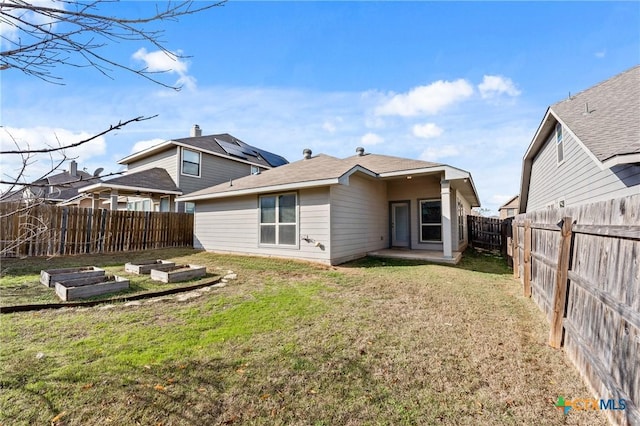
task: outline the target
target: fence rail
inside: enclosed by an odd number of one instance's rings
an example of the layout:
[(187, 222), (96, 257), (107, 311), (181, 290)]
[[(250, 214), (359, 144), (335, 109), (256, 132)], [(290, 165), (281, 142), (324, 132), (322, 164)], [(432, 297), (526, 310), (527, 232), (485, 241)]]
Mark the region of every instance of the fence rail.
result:
[(558, 348), (562, 346), (598, 399), (626, 399), (626, 410), (606, 412), (613, 422), (623, 425), (640, 425), (640, 225), (640, 195), (563, 209), (550, 209), (517, 216), (514, 220), (512, 244), (514, 276), (522, 282), (524, 296), (531, 296), (550, 321), (549, 345)]
[(5, 256), (45, 256), (118, 252), (170, 247), (191, 247), (193, 243), (193, 215), (185, 213), (145, 212), (131, 211), (113, 211), (102, 209), (87, 209), (72, 207), (63, 207), (41, 204), (32, 207), (11, 203), (1, 203), (0, 208), (0, 253)]

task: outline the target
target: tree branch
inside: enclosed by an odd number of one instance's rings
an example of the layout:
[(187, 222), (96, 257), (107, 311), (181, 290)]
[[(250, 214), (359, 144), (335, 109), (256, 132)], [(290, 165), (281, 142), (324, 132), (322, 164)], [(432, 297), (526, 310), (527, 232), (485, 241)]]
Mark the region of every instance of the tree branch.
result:
[(18, 155), (42, 153), (49, 153), (63, 150), (65, 149), (77, 147), (92, 141), (112, 131), (121, 129), (123, 127), (133, 122), (141, 122), (155, 118), (157, 115), (146, 117), (141, 116), (124, 121), (125, 122), (120, 121), (117, 125), (112, 125), (108, 128), (88, 138), (72, 144), (53, 148), (18, 150), (0, 151), (0, 155)]

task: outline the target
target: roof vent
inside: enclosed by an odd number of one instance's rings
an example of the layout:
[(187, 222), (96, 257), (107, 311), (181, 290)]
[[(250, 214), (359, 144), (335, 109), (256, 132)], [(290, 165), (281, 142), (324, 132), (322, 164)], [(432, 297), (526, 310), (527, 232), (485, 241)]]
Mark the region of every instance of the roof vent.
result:
[(365, 152), (365, 149), (362, 147), (357, 147), (356, 150), (357, 155), (360, 156), (364, 156)]
[(202, 130), (197, 123), (192, 127), (190, 135), (192, 137), (198, 137), (202, 136)]
[(303, 151), (303, 157), (306, 161), (306, 159), (310, 159), (312, 155), (312, 150), (307, 148), (306, 147)]

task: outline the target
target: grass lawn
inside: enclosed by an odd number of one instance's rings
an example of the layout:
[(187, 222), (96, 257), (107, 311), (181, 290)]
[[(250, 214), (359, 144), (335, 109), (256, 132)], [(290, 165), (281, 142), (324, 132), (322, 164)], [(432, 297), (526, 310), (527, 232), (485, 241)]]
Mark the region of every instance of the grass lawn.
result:
[[(533, 302), (522, 297), (520, 287), (500, 260), (468, 252), (458, 267), (367, 259), (333, 268), (292, 261), (217, 255), (194, 251), (158, 250), (153, 257), (236, 271), (238, 278), (225, 287), (197, 293), (198, 297), (152, 299), (133, 305), (124, 304), (0, 315), (0, 425), (77, 425), (100, 424), (129, 425), (205, 425), (228, 424), (300, 425), (372, 425), (463, 424), (476, 425), (607, 424), (601, 412), (571, 412), (566, 416), (552, 405), (559, 395), (568, 398), (592, 397), (563, 353), (546, 346), (548, 324)], [(21, 279), (26, 289), (42, 267), (38, 260), (3, 262), (4, 277), (0, 281), (2, 291)], [(129, 253), (115, 256), (62, 258), (46, 261), (50, 268), (94, 264), (117, 268), (134, 256)], [(30, 295), (32, 302), (42, 296)]]

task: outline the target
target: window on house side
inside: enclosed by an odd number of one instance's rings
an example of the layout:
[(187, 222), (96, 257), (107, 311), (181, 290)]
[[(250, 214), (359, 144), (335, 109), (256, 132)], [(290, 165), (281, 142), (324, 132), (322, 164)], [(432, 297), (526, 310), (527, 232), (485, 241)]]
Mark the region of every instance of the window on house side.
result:
[(160, 200), (159, 207), (159, 211), (162, 212), (170, 212), (170, 201), (169, 197), (161, 197)]
[(252, 164), (251, 169), (251, 173), (252, 175), (259, 174), (260, 172), (260, 168), (256, 166), (253, 166)]
[(556, 136), (557, 158), (557, 163), (560, 164), (563, 162), (564, 158), (563, 139), (563, 135), (562, 126), (559, 122), (556, 125), (556, 130), (555, 132)]
[(420, 200), (420, 242), (440, 242), (442, 239), (442, 222), (441, 201), (439, 200)]
[(461, 201), (457, 200), (458, 225), (458, 238), (459, 242), (463, 242), (464, 241), (465, 219), (466, 219), (464, 211), (464, 207)]
[(182, 174), (187, 175), (200, 177), (200, 154), (201, 153), (182, 148)]
[(269, 245), (295, 246), (297, 243), (297, 198), (295, 193), (287, 194), (262, 196), (259, 201), (260, 215), (260, 233), (259, 240), (260, 244)]
[(189, 213), (191, 214), (195, 213), (195, 203), (191, 202), (185, 202), (184, 206), (185, 210), (185, 213)]

